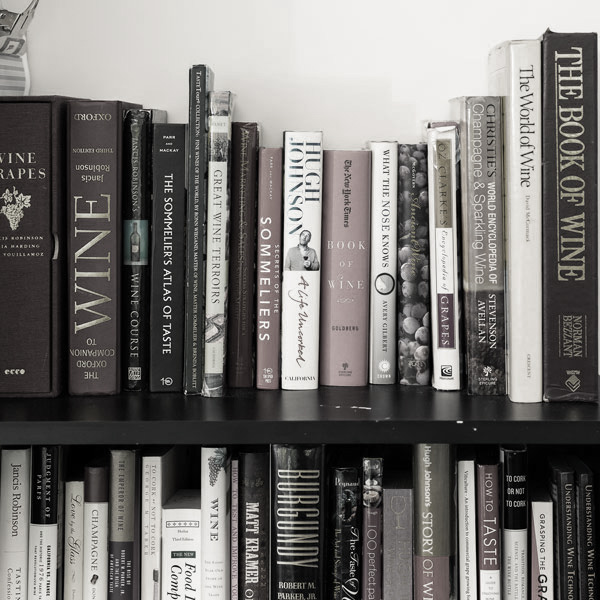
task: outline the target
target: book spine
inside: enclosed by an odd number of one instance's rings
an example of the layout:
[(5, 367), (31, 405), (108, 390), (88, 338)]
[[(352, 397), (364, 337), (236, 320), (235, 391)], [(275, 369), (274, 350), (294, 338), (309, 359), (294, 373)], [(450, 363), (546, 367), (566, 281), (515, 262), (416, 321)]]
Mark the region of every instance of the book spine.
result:
[(449, 444), (417, 444), (414, 449), (413, 468), (415, 503), (415, 517), (414, 596), (415, 600), (423, 600), (433, 598), (450, 598), (453, 591), (452, 515), (451, 511), (453, 483), (451, 479), (451, 453)]
[(200, 394), (202, 386), (202, 347), (204, 331), (204, 283), (205, 275), (204, 236), (207, 188), (207, 145), (208, 93), (213, 88), (214, 75), (210, 67), (203, 65), (194, 65), (189, 72), (189, 138), (188, 149), (186, 231), (185, 292), (185, 313), (184, 392), (188, 394)]
[(597, 34), (558, 34), (547, 30), (542, 42), (544, 128), (543, 133), (543, 254), (543, 283), (544, 401), (564, 400), (598, 401), (598, 223), (597, 194), (598, 156), (598, 87)]
[(502, 596), (501, 561), (501, 503), (500, 470), (499, 463), (488, 464), (482, 463), (477, 465), (476, 481), (477, 499), (478, 554), (479, 592), (479, 600), (501, 600)]
[(397, 277), (398, 351), (398, 380), (401, 385), (429, 385), (431, 381), (431, 333), (430, 320), (431, 302), (430, 279), (429, 224), (429, 207), (427, 153), (427, 144), (400, 144), (398, 154), (398, 273)]
[(503, 585), (503, 600), (527, 600), (528, 564), (527, 560), (528, 552), (528, 494), (527, 471), (527, 450), (525, 446), (513, 448), (507, 447), (501, 447), (503, 520), (502, 533), (502, 563)]
[(371, 245), (370, 268), (369, 347), (369, 384), (393, 384), (396, 380), (396, 299), (397, 255), (397, 197), (398, 175), (397, 171), (398, 153), (398, 142), (369, 142), (371, 153)]
[(307, 132), (289, 131), (284, 133), (283, 212), (283, 249), (284, 261), (282, 277), (282, 322), (287, 324), (281, 330), (281, 385), (283, 389), (314, 389), (318, 388), (319, 372), (320, 269), (322, 214), (322, 187), (323, 165), (322, 131)]
[(282, 195), (282, 170), (283, 152), (282, 148), (260, 148), (258, 154), (257, 249), (256, 270), (256, 385), (258, 389), (278, 389), (280, 384), (281, 273), (282, 231), (281, 199)]
[[(324, 596), (324, 449), (322, 445), (272, 444), (271, 449), (271, 532), (271, 595), (283, 600), (323, 600)], [(301, 537), (296, 534), (302, 532)]]
[(14, 600), (28, 600), (28, 556), (30, 505), (31, 473), (30, 468), (31, 452), (30, 448), (14, 449), (5, 448), (1, 450), (0, 487), (0, 596)]
[(31, 453), (31, 493), (30, 510), (28, 575), (29, 573), (27, 596), (29, 600), (56, 600), (58, 581), (58, 529), (59, 501), (61, 451), (60, 446), (33, 446)]
[(477, 541), (476, 500), (475, 469), (475, 461), (470, 459), (461, 459), (457, 463), (458, 547), (459, 599), (464, 600), (477, 600), (478, 596)]
[(524, 40), (501, 44), (490, 51), (489, 62), (490, 93), (504, 97), (503, 110), (504, 124), (505, 218), (506, 289), (511, 291), (506, 295), (507, 391), (513, 402), (540, 402), (542, 398), (542, 318), (531, 318), (542, 313), (542, 118), (541, 98), (542, 94), (541, 51), (539, 40)]
[(184, 353), (185, 283), (185, 204), (186, 200), (185, 177), (185, 124), (155, 124), (153, 128), (153, 167), (152, 231), (150, 315), (150, 345), (149, 384), (151, 392), (168, 391), (183, 392)]
[(240, 482), (239, 478), (240, 472), (240, 459), (237, 457), (231, 459), (231, 558), (231, 600), (238, 600), (239, 596), (240, 568), (240, 503), (239, 499), (240, 487)]
[(69, 192), (69, 244), (68, 261), (69, 297), (69, 393), (73, 395), (114, 394), (120, 392), (121, 380), (120, 348), (121, 268), (121, 225), (123, 105), (116, 101), (74, 101), (69, 106), (69, 138), (68, 151), (70, 162), (68, 170)]
[(451, 124), (428, 128), (428, 177), (432, 200), (429, 213), (430, 223), (429, 233), (430, 237), (431, 259), (430, 268), (432, 287), (431, 319), (432, 331), (432, 355), (433, 361), (432, 384), (438, 390), (457, 390), (461, 388), (461, 343), (459, 299), (460, 294), (458, 276), (459, 267), (458, 263), (459, 255), (457, 208), (457, 127)]
[(83, 597), (83, 550), (84, 528), (84, 480), (70, 480), (65, 483), (65, 529), (63, 571), (63, 590), (64, 600), (77, 600)]
[(204, 341), (204, 361), (202, 387), (202, 395), (218, 397), (224, 395), (226, 368), (226, 351), (229, 261), (229, 224), (230, 220), (231, 136), (233, 101), (231, 92), (209, 92), (209, 145), (206, 238), (205, 318)]
[(412, 483), (403, 487), (387, 487), (384, 481), (383, 501), (383, 600), (412, 600), (413, 596), (413, 514), (414, 508)]
[(593, 473), (585, 465), (582, 469), (576, 468), (575, 488), (576, 508), (578, 558), (579, 572), (579, 582), (580, 598), (587, 600), (595, 600), (598, 596), (596, 579), (597, 571), (595, 547), (597, 537), (596, 532), (595, 505), (595, 483)]
[(461, 199), (462, 247), (463, 309), (464, 314), (467, 393), (474, 395), (504, 395), (506, 391), (506, 366), (504, 302), (505, 270), (504, 266), (503, 187), (502, 154), (503, 150), (502, 117), (502, 100), (500, 96), (463, 97), (456, 100), (460, 114), (461, 140)]
[(123, 261), (122, 268), (122, 381), (123, 389), (130, 391), (140, 391), (148, 388), (149, 327), (150, 227), (151, 167), (150, 157), (151, 147), (151, 111), (140, 109), (132, 109), (125, 112), (123, 132), (123, 145), (122, 254)]
[(332, 488), (331, 499), (329, 541), (330, 569), (328, 597), (334, 600), (342, 600), (346, 598), (360, 598), (362, 590), (361, 581), (361, 560), (362, 556), (360, 511), (362, 486), (358, 468), (353, 467), (337, 467), (332, 470), (331, 477), (331, 484)]
[(109, 557), (108, 542), (109, 520), (109, 471), (107, 465), (89, 465), (85, 467), (83, 535), (83, 593), (78, 597), (84, 600), (94, 600), (107, 598), (109, 586)]
[(140, 506), (141, 481), (140, 476), (140, 458), (138, 450), (112, 449), (110, 453), (110, 515), (108, 549), (108, 567), (109, 571), (108, 600), (120, 598), (127, 600), (135, 600), (139, 598), (140, 565), (139, 541), (141, 511)]
[(230, 501), (231, 483), (230, 460), (227, 448), (221, 447), (201, 447), (201, 504), (202, 512), (201, 521), (202, 543), (201, 575), (202, 583), (202, 598), (212, 598), (216, 600), (231, 600), (230, 548), (231, 534), (231, 522)]
[(268, 598), (270, 589), (269, 568), (270, 493), (269, 482), (269, 453), (260, 451), (240, 453), (240, 488), (239, 505), (240, 509), (239, 564), (239, 598)]
[(530, 504), (531, 508), (531, 545), (530, 598), (544, 598), (548, 600), (553, 600), (555, 586), (553, 564), (554, 541), (553, 536), (553, 509), (552, 500), (532, 500)]
[(383, 479), (383, 460), (379, 458), (363, 458), (362, 467), (362, 485), (363, 489), (362, 500), (362, 552), (363, 556), (362, 565), (362, 599), (367, 600), (382, 600), (383, 590), (383, 537), (382, 524), (383, 510), (382, 501)]
[(255, 310), (254, 287), (254, 278), (257, 214), (257, 167), (259, 136), (258, 123), (234, 122), (232, 129), (231, 222), (230, 248), (227, 338), (227, 384), (232, 387), (253, 387), (255, 367), (254, 359), (254, 342), (253, 319)]

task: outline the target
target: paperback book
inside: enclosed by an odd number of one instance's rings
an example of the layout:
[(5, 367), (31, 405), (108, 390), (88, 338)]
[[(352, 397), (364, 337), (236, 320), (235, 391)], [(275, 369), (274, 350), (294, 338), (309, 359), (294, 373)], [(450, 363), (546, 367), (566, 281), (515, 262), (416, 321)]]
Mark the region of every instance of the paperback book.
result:
[(477, 532), (476, 497), (476, 474), (475, 459), (471, 457), (461, 457), (457, 462), (457, 513), (458, 535), (458, 597), (462, 600), (477, 600), (478, 596)]
[(77, 600), (82, 597), (83, 585), (83, 562), (84, 520), (84, 479), (82, 475), (68, 479), (65, 483), (64, 547), (63, 562), (63, 590), (64, 600)]
[(554, 538), (553, 503), (546, 484), (542, 486), (537, 486), (532, 490), (530, 504), (530, 532), (531, 537), (530, 546), (530, 598), (544, 598), (548, 600), (554, 600), (555, 594), (554, 567)]

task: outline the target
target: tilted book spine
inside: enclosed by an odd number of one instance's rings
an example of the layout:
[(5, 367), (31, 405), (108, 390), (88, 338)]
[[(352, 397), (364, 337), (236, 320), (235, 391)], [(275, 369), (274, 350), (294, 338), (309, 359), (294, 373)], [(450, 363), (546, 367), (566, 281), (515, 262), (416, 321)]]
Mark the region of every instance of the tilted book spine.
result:
[(268, 451), (256, 451), (240, 452), (239, 526), (239, 598), (268, 598), (270, 587), (269, 549), (270, 529), (270, 496), (269, 455)]
[(362, 590), (361, 585), (361, 560), (362, 556), (361, 535), (361, 521), (360, 517), (362, 485), (358, 467), (336, 467), (331, 470), (331, 505), (329, 521), (330, 525), (327, 535), (329, 542), (329, 554), (330, 558), (327, 596), (333, 600), (342, 600), (346, 598), (359, 598)]
[(28, 594), (28, 558), (31, 478), (30, 466), (31, 448), (5, 448), (1, 451), (0, 511), (0, 594), (3, 598), (15, 600), (27, 600)]
[(107, 465), (89, 465), (85, 467), (84, 496), (84, 525), (83, 548), (83, 593), (80, 597), (84, 600), (93, 600), (107, 598), (109, 587), (109, 556), (108, 551), (109, 507), (109, 470)]
[(321, 257), (322, 197), (323, 158), (322, 131), (309, 132), (287, 131), (284, 135), (283, 214), (283, 255), (284, 259), (282, 279), (282, 323), (286, 323), (281, 332), (281, 385), (283, 389), (317, 389), (319, 381), (320, 261)]
[(63, 571), (64, 582), (63, 589), (64, 600), (77, 600), (83, 596), (83, 551), (84, 529), (84, 480), (74, 479), (65, 482), (65, 529)]
[(530, 578), (530, 598), (543, 598), (547, 600), (554, 600), (555, 594), (554, 569), (554, 558), (553, 503), (548, 493), (544, 489), (544, 493), (537, 498), (533, 496), (530, 503), (531, 523), (531, 532), (530, 553), (531, 557)]
[(542, 106), (541, 48), (539, 40), (520, 40), (506, 42), (493, 48), (489, 55), (489, 92), (503, 97), (504, 133), (506, 289), (511, 291), (506, 295), (507, 391), (513, 402), (542, 402), (542, 319), (531, 315), (541, 315), (542, 309), (542, 139)]
[(370, 262), (369, 355), (369, 384), (393, 384), (396, 380), (396, 288), (397, 266), (397, 195), (398, 175), (397, 171), (398, 153), (398, 143), (391, 141), (371, 141), (368, 145), (372, 155), (371, 162), (371, 258)]
[(202, 515), (201, 520), (202, 547), (201, 560), (202, 598), (211, 598), (215, 600), (231, 600), (230, 550), (231, 528), (230, 496), (231, 486), (230, 456), (226, 447), (201, 447), (201, 466), (200, 470), (202, 495), (201, 500)]
[(433, 598), (450, 598), (454, 590), (453, 575), (454, 571), (452, 501), (454, 483), (451, 478), (452, 467), (451, 450), (449, 444), (418, 444), (414, 447), (413, 460), (413, 468), (415, 503), (414, 523), (415, 531), (414, 579), (415, 583), (414, 594), (415, 600), (423, 600)]
[(240, 504), (239, 499), (240, 489), (239, 470), (240, 462), (239, 457), (236, 456), (231, 459), (231, 546), (230, 550), (231, 560), (230, 568), (231, 584), (231, 600), (238, 600), (239, 596), (240, 568)]
[(527, 600), (528, 588), (528, 494), (527, 471), (527, 449), (524, 445), (515, 447), (501, 447), (503, 520), (502, 531), (502, 550), (503, 600)]
[(184, 393), (189, 394), (200, 394), (202, 387), (202, 347), (204, 331), (204, 307), (205, 249), (204, 245), (207, 187), (207, 148), (208, 92), (213, 89), (214, 74), (211, 68), (205, 65), (193, 65), (189, 71), (189, 130), (187, 184), (186, 237), (185, 286), (185, 310)]
[(69, 138), (68, 147), (70, 163), (68, 168), (69, 224), (68, 278), (69, 282), (69, 391), (72, 395), (115, 394), (121, 390), (121, 358), (120, 329), (121, 291), (122, 154), (123, 119), (124, 104), (118, 101), (74, 101), (69, 106)]
[(501, 563), (501, 490), (500, 467), (499, 462), (482, 463), (477, 463), (476, 482), (477, 495), (478, 563), (478, 578), (480, 600), (501, 600), (502, 596)]
[(369, 311), (370, 205), (370, 151), (355, 151), (324, 150), (324, 178), (323, 185), (321, 286), (320, 383), (324, 385), (363, 386), (367, 384), (368, 378)]
[(256, 233), (257, 156), (259, 140), (258, 123), (234, 122), (232, 129), (231, 217), (228, 307), (227, 338), (227, 384), (232, 387), (253, 387), (255, 367), (254, 359), (254, 342), (253, 321), (255, 309), (254, 304), (254, 276)]
[(398, 350), (398, 380), (401, 385), (431, 385), (431, 325), (430, 321), (431, 303), (429, 234), (429, 207), (427, 143), (418, 144), (400, 144), (398, 154), (398, 274), (397, 278)]
[(279, 389), (280, 383), (281, 274), (282, 260), (282, 222), (281, 209), (282, 187), (282, 168), (283, 152), (282, 148), (260, 148), (258, 155), (257, 253), (256, 260), (256, 385), (258, 389)]
[(362, 485), (363, 489), (362, 500), (362, 596), (363, 600), (382, 600), (383, 592), (383, 533), (382, 529), (383, 509), (383, 460), (379, 458), (363, 458), (362, 465)]
[(543, 136), (543, 254), (543, 280), (544, 400), (598, 401), (598, 194), (597, 187), (598, 165), (598, 45), (596, 33), (575, 33), (559, 34), (547, 30), (542, 41), (544, 131)]
[(324, 446), (317, 445), (272, 444), (271, 449), (271, 588), (271, 594), (282, 600), (324, 600), (324, 507)]
[(465, 339), (467, 393), (477, 395), (504, 395), (506, 391), (506, 358), (504, 300), (505, 264), (504, 259), (503, 160), (502, 98), (498, 96), (459, 97), (452, 101), (460, 119), (462, 255), (463, 307)]
[(438, 125), (428, 128), (428, 175), (431, 200), (429, 215), (430, 221), (429, 231), (431, 254), (430, 268), (432, 291), (431, 314), (433, 371), (432, 376), (432, 385), (438, 390), (457, 390), (461, 388), (461, 347), (459, 271), (458, 210), (457, 136), (458, 128), (453, 124)]
[(231, 92), (209, 92), (208, 194), (207, 198), (206, 239), (205, 319), (203, 357), (204, 361), (202, 384), (202, 396), (223, 396), (226, 384), (227, 320), (229, 263), (230, 181), (231, 173), (231, 164), (230, 160), (233, 99)]
[(458, 550), (459, 598), (463, 600), (478, 600), (477, 540), (476, 507), (475, 464), (474, 459), (462, 459), (457, 462), (457, 504), (458, 534)]
[(185, 203), (186, 199), (185, 178), (185, 124), (155, 124), (153, 130), (153, 173), (151, 277), (149, 386), (151, 392), (167, 391), (174, 392), (183, 392), (184, 353), (185, 277)]

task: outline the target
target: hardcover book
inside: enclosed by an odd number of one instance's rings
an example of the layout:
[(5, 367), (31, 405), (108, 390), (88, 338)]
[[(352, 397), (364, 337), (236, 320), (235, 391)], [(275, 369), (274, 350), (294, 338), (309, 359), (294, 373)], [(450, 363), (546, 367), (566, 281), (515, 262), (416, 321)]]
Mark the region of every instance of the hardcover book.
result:
[(0, 594), (3, 598), (17, 600), (28, 600), (28, 562), (31, 474), (30, 470), (31, 448), (5, 448), (1, 449), (0, 486)]
[(283, 389), (317, 389), (319, 381), (320, 270), (321, 252), (323, 155), (321, 131), (306, 132), (286, 131), (284, 135), (283, 207), (283, 236), (282, 313), (281, 350), (281, 385)]
[(427, 130), (428, 150), (428, 177), (431, 200), (429, 213), (430, 225), (429, 230), (431, 258), (430, 262), (431, 298), (432, 357), (433, 361), (432, 384), (437, 390), (457, 390), (461, 388), (461, 355), (462, 349), (460, 317), (459, 260), (459, 232), (458, 207), (459, 201), (457, 145), (458, 128), (455, 123), (432, 123)]
[(460, 600), (478, 600), (477, 532), (476, 497), (475, 458), (460, 458), (457, 462), (457, 513), (458, 535), (458, 571), (459, 577), (458, 588)]
[(208, 182), (206, 237), (205, 319), (203, 356), (204, 360), (202, 388), (202, 396), (222, 396), (225, 390), (228, 299), (230, 227), (231, 130), (232, 124), (233, 100), (231, 92), (209, 92)]
[(548, 600), (554, 600), (555, 594), (554, 567), (554, 544), (553, 503), (546, 485), (534, 487), (531, 493), (530, 506), (530, 598), (544, 598)]
[(64, 197), (65, 193), (66, 155), (65, 149), (66, 99), (58, 97), (5, 97), (0, 100), (0, 125), (3, 131), (0, 141), (0, 151), (3, 157), (1, 176), (5, 183), (0, 201), (0, 302), (3, 307), (0, 316), (3, 350), (0, 354), (0, 397), (39, 396), (57, 396), (65, 383), (64, 356), (66, 308), (65, 299), (66, 238)]
[(152, 597), (168, 599), (186, 598), (186, 600), (200, 600), (202, 583), (201, 556), (202, 546), (201, 523), (201, 492), (197, 489), (180, 489), (164, 505), (162, 509), (162, 546), (161, 551), (162, 557), (161, 561), (163, 572), (171, 574), (161, 579), (160, 594), (158, 588)]
[(507, 391), (513, 402), (542, 402), (542, 324), (541, 320), (542, 304), (542, 199), (541, 177), (542, 173), (541, 108), (542, 86), (540, 40), (516, 40), (502, 43), (490, 51), (488, 61), (490, 94), (503, 96), (504, 133), (506, 289), (511, 291), (506, 295)]
[(417, 444), (413, 450), (414, 505), (414, 533), (415, 537), (414, 556), (414, 600), (423, 600), (431, 598), (450, 598), (454, 591), (453, 514), (454, 516), (453, 495), (454, 483), (452, 475), (454, 468), (450, 444)]
[(360, 507), (362, 506), (362, 485), (358, 467), (336, 467), (331, 470), (330, 485), (330, 509), (329, 526), (327, 534), (329, 550), (329, 558), (328, 597), (334, 600), (342, 600), (346, 598), (359, 598), (361, 593), (361, 560), (362, 556)]
[(598, 42), (596, 33), (557, 33), (547, 30), (542, 39), (543, 93), (543, 233), (543, 280), (544, 400), (598, 401), (598, 156)]
[(152, 159), (153, 184), (152, 211), (150, 322), (150, 336), (149, 386), (151, 392), (167, 391), (183, 392), (184, 353), (185, 281), (185, 205), (186, 199), (185, 176), (185, 124), (154, 124), (153, 130)]
[(204, 335), (204, 307), (205, 255), (207, 177), (208, 163), (207, 146), (208, 94), (214, 84), (214, 74), (211, 68), (205, 65), (193, 65), (189, 71), (189, 107), (187, 187), (185, 285), (185, 312), (184, 393), (189, 394), (200, 394), (202, 387), (202, 347)]
[(397, 266), (397, 192), (398, 178), (397, 174), (398, 152), (398, 142), (372, 141), (368, 145), (372, 155), (371, 162), (371, 226), (370, 291), (369, 326), (370, 333), (369, 344), (369, 384), (393, 384), (396, 380), (396, 288)]
[(324, 516), (325, 504), (324, 497), (324, 446), (318, 445), (272, 444), (271, 452), (271, 592), (282, 600), (324, 600)]
[(253, 387), (255, 370), (254, 355), (254, 339), (253, 322), (255, 310), (254, 287), (255, 266), (257, 191), (257, 168), (259, 137), (258, 123), (234, 122), (232, 127), (231, 212), (229, 279), (227, 330), (227, 385), (233, 387)]
[(362, 465), (362, 592), (361, 597), (365, 600), (381, 600), (383, 595), (383, 532), (382, 528), (383, 522), (383, 458), (363, 458)]
[(505, 301), (504, 220), (504, 201), (502, 98), (498, 96), (469, 96), (452, 100), (453, 109), (460, 122), (462, 258), (463, 314), (465, 341), (467, 393), (474, 395), (504, 395), (506, 391)]
[(121, 258), (123, 135), (123, 119), (125, 110), (134, 106), (118, 101), (74, 101), (69, 104), (68, 117), (68, 188), (69, 208), (68, 212), (69, 246), (68, 252), (69, 310), (68, 324), (69, 330), (69, 393), (73, 395), (116, 394), (121, 390), (121, 317)]
[(234, 600), (239, 597), (239, 581), (240, 577), (239, 560), (240, 535), (239, 490), (239, 457), (235, 454), (231, 460), (231, 525), (230, 560), (231, 590), (231, 598)]
[(166, 121), (166, 111), (133, 109), (126, 111), (124, 121), (123, 146), (123, 170), (122, 273), (122, 380), (124, 390), (139, 391), (148, 389), (149, 379), (148, 365), (149, 349), (150, 259), (150, 225), (152, 185), (152, 123)]
[(256, 270), (256, 385), (258, 389), (278, 389), (280, 385), (280, 346), (281, 310), (282, 224), (281, 206), (282, 188), (282, 167), (283, 153), (282, 148), (260, 148), (258, 156), (257, 247)]
[(400, 144), (398, 154), (398, 241), (397, 280), (398, 346), (397, 350), (398, 364), (398, 380), (401, 385), (431, 385), (431, 300), (429, 234), (429, 204), (427, 150), (427, 143), (418, 144)]
[(65, 511), (64, 534), (63, 577), (63, 592), (64, 600), (77, 600), (83, 597), (83, 551), (84, 529), (84, 478), (71, 478), (65, 482)]
[(368, 380), (369, 309), (370, 209), (370, 151), (324, 150), (323, 157), (322, 257), (321, 263), (320, 368), (320, 383), (324, 385), (352, 386), (365, 386)]
[(502, 468), (502, 552), (503, 600), (527, 600), (528, 588), (528, 493), (527, 450), (526, 446), (501, 446), (500, 453)]
[(413, 600), (413, 514), (414, 510), (412, 474), (407, 470), (399, 473), (386, 471), (383, 489), (383, 600)]

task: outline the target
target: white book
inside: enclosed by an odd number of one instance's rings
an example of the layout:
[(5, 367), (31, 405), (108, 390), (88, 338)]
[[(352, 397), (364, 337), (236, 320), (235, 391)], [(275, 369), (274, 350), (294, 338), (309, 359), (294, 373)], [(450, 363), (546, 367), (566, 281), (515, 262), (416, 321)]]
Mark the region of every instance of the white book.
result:
[(63, 592), (64, 600), (78, 600), (82, 598), (83, 582), (83, 546), (84, 524), (84, 482), (81, 478), (65, 481), (65, 500), (64, 523), (65, 529), (63, 569)]
[(162, 505), (176, 492), (177, 454), (176, 447), (174, 446), (159, 454), (142, 456), (141, 529), (142, 534), (141, 561), (141, 600), (154, 600), (156, 591), (160, 590), (161, 578), (161, 541), (162, 519)]
[(547, 600), (554, 600), (554, 552), (553, 523), (553, 503), (548, 492), (545, 490), (537, 495), (532, 494), (532, 498), (530, 502), (531, 524), (530, 558), (531, 562), (530, 573), (530, 598), (543, 598)]
[(459, 600), (477, 600), (478, 596), (477, 532), (476, 491), (475, 461), (471, 459), (462, 459), (457, 462), (457, 494), (458, 516), (458, 547), (459, 561), (458, 565), (459, 581)]
[(30, 510), (30, 493), (31, 479), (30, 468), (31, 452), (30, 448), (6, 448), (1, 451), (0, 482), (0, 597), (15, 600), (23, 600), (27, 599), (29, 526)]
[(369, 346), (369, 384), (394, 384), (396, 380), (396, 326), (397, 314), (396, 310), (397, 284), (397, 200), (398, 178), (398, 143), (394, 141), (371, 141), (368, 145), (372, 155), (371, 164), (371, 254), (370, 263)]
[(161, 595), (156, 594), (152, 599), (174, 600), (178, 599), (195, 600), (200, 600), (202, 583), (201, 562), (202, 537), (201, 532), (201, 491), (196, 489), (177, 490), (177, 492), (162, 506), (162, 562), (161, 571), (170, 575), (161, 579)]
[(428, 153), (428, 174), (430, 198), (429, 214), (431, 303), (432, 369), (432, 384), (437, 390), (457, 390), (461, 388), (461, 343), (460, 308), (458, 229), (460, 225), (457, 216), (458, 195), (457, 148), (458, 125), (453, 123), (444, 123), (431, 125), (427, 131)]
[(95, 600), (107, 598), (109, 586), (109, 565), (108, 550), (109, 528), (109, 468), (105, 465), (89, 465), (85, 467), (84, 492), (84, 525), (83, 548), (83, 600)]
[(320, 272), (321, 249), (323, 152), (322, 145), (322, 131), (305, 132), (287, 131), (284, 135), (283, 209), (283, 261), (282, 284), (281, 383), (283, 389), (317, 389), (319, 381)]
[(213, 600), (231, 600), (231, 581), (230, 558), (231, 526), (230, 497), (231, 488), (230, 471), (230, 460), (227, 449), (223, 447), (201, 447), (201, 487), (202, 493), (201, 506), (202, 510), (201, 521), (202, 543), (201, 577), (202, 581), (202, 598)]
[(206, 257), (204, 355), (202, 396), (222, 396), (224, 392), (226, 345), (229, 255), (230, 183), (230, 157), (233, 101), (231, 92), (209, 92), (208, 153), (208, 185), (206, 227)]
[(508, 374), (507, 383), (509, 398), (515, 402), (541, 402), (543, 386), (542, 309), (542, 215), (541, 64), (541, 40), (516, 40), (502, 43), (491, 50), (488, 57), (489, 93), (504, 96), (505, 220), (506, 258), (506, 305), (507, 319), (506, 330), (508, 354), (507, 369)]

